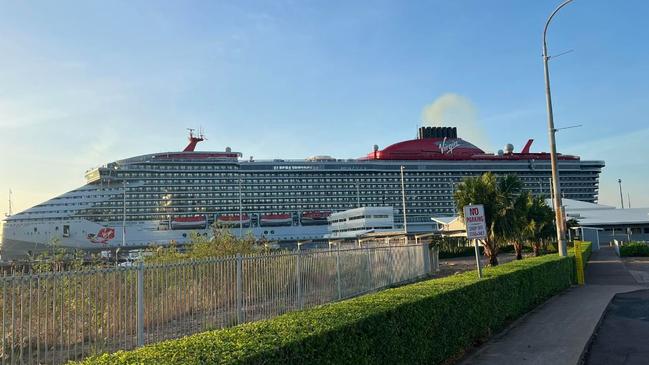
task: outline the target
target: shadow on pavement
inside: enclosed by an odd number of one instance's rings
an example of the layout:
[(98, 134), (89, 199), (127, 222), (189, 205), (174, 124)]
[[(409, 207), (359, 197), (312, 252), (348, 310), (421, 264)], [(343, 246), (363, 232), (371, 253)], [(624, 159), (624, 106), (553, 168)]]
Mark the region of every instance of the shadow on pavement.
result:
[(584, 363), (592, 365), (615, 365), (619, 364), (632, 365), (649, 364), (649, 290), (640, 290), (633, 292), (618, 294), (613, 298), (586, 354)]

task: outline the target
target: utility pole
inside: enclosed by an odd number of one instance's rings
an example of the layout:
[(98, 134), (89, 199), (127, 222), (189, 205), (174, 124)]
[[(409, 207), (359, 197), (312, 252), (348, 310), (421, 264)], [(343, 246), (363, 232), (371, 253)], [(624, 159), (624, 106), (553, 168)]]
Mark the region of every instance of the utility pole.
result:
[(401, 180), (402, 200), (403, 217), (404, 225), (404, 233), (406, 234), (408, 233), (407, 224), (406, 202), (405, 193), (404, 172), (404, 166), (400, 166)]
[(557, 161), (557, 157), (555, 135), (556, 130), (554, 126), (548, 63), (550, 56), (548, 56), (546, 36), (550, 22), (558, 11), (574, 0), (566, 0), (553, 11), (546, 22), (543, 33), (543, 56), (545, 83), (546, 102), (548, 117), (548, 129), (551, 152), (551, 159), (552, 177), (554, 197), (553, 203), (554, 207), (559, 256), (567, 256), (567, 249), (565, 227), (563, 220), (561, 192), (560, 188)]
[(631, 193), (627, 192), (627, 206), (630, 210), (631, 207), (630, 194)]
[(122, 231), (122, 246), (125, 247), (126, 245), (126, 232), (125, 228), (126, 218), (126, 191), (127, 187), (126, 180), (124, 180), (123, 183), (123, 210)]
[(360, 193), (359, 182), (357, 178), (356, 182), (357, 198), (357, 208), (359, 208), (361, 207), (360, 200)]
[(242, 235), (243, 222), (242, 211), (242, 180), (240, 174), (239, 175), (239, 182), (238, 186), (239, 190), (239, 236), (241, 239)]
[(4, 215), (7, 217), (8, 217), (12, 216), (13, 212), (12, 211), (12, 190), (10, 189), (9, 188), (8, 206), (8, 213)]
[(620, 179), (618, 179), (619, 189), (620, 193), (621, 209), (623, 209), (625, 208), (624, 205), (622, 189), (622, 180)]

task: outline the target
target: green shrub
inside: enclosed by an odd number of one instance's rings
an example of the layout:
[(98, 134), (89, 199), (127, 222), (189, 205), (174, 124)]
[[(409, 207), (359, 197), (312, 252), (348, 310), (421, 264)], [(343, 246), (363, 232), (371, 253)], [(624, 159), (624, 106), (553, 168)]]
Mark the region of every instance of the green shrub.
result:
[(633, 242), (624, 245), (619, 248), (621, 258), (622, 257), (649, 257), (649, 245), (642, 243)]
[[(475, 248), (472, 246), (468, 246), (464, 247), (458, 247), (450, 251), (440, 250), (439, 255), (439, 259), (444, 259), (462, 257), (467, 257), (475, 255)], [(515, 249), (513, 245), (508, 245), (499, 247), (499, 254), (514, 253)], [(531, 248), (524, 245), (523, 252), (532, 252)], [(483, 255), (484, 248), (481, 246), (479, 246), (480, 254)]]
[(486, 338), (548, 298), (570, 286), (574, 270), (574, 261), (570, 258), (546, 255), (484, 269), (484, 279), (478, 279), (474, 271), (450, 277), (424, 281), (306, 310), (288, 313), (273, 319), (250, 323), (231, 328), (201, 333), (176, 340), (167, 341), (134, 350), (101, 355), (87, 359), (81, 364), (289, 364), (312, 363), (343, 364), (408, 364), (415, 363), (440, 364), (460, 355), (469, 347)]
[[(459, 247), (451, 251), (439, 251), (439, 259), (443, 259), (474, 256), (475, 254), (475, 249), (472, 245), (467, 247)], [(483, 248), (481, 245), (479, 248), (481, 256), (483, 253)]]

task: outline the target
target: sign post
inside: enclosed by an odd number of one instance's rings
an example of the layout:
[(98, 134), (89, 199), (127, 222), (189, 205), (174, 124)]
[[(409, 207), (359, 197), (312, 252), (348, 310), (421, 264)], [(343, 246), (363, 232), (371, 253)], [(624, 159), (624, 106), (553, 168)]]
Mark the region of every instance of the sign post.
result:
[(479, 278), (482, 278), (482, 273), (479, 253), (478, 240), (487, 238), (486, 224), (483, 205), (468, 205), (463, 208), (467, 239), (474, 240), (475, 246), (476, 264)]

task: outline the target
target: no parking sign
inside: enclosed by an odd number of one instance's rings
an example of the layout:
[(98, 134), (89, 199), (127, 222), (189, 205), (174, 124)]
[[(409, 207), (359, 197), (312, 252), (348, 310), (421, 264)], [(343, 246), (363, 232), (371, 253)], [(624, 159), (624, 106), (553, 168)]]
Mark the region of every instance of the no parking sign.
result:
[(478, 277), (482, 278), (482, 273), (479, 254), (478, 244), (478, 240), (487, 238), (486, 221), (484, 211), (484, 206), (480, 204), (476, 205), (468, 205), (463, 207), (465, 225), (466, 229), (467, 237), (470, 240), (475, 240), (475, 248), (476, 262), (478, 273)]
[(468, 205), (463, 208), (464, 212), (464, 216), (467, 235), (467, 239), (484, 239), (487, 237), (486, 224), (483, 205)]

